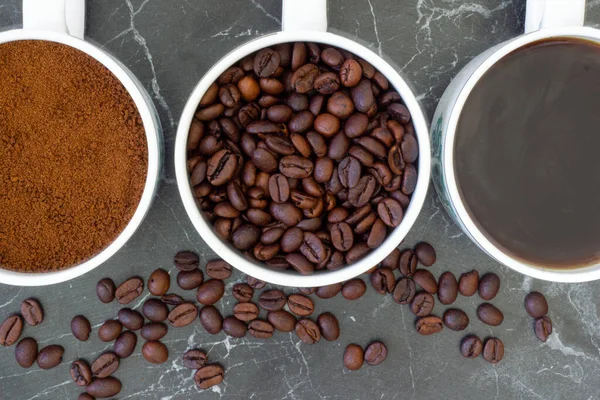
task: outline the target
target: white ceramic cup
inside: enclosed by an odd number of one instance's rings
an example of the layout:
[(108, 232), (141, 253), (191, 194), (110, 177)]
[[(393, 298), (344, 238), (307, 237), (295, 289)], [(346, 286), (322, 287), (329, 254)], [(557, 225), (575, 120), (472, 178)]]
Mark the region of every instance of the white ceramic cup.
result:
[[(206, 243), (223, 259), (242, 272), (264, 281), (279, 285), (299, 287), (316, 287), (344, 281), (363, 273), (378, 263), (400, 244), (414, 223), (423, 205), (427, 192), (430, 176), (430, 147), (427, 124), (421, 108), (414, 94), (393, 67), (373, 52), (356, 42), (335, 34), (327, 32), (326, 0), (283, 0), (282, 31), (260, 37), (239, 47), (225, 56), (208, 71), (194, 89), (183, 111), (179, 124), (175, 148), (175, 165), (178, 187), (186, 210), (193, 224)], [(391, 232), (382, 245), (357, 262), (335, 271), (323, 270), (304, 276), (294, 271), (275, 271), (260, 263), (247, 260), (238, 250), (220, 240), (214, 233), (211, 223), (205, 219), (196, 204), (190, 186), (186, 163), (186, 147), (189, 128), (199, 103), (208, 87), (216, 80), (221, 73), (244, 57), (261, 49), (281, 43), (298, 41), (322, 43), (342, 48), (368, 61), (387, 78), (391, 86), (398, 91), (410, 112), (419, 144), (418, 182), (410, 204), (400, 225)]]
[(127, 90), (135, 103), (142, 119), (146, 135), (148, 150), (148, 170), (144, 189), (138, 206), (132, 218), (116, 239), (107, 247), (91, 258), (77, 265), (61, 271), (42, 273), (21, 273), (0, 268), (0, 283), (22, 286), (43, 286), (66, 281), (82, 275), (103, 263), (118, 251), (130, 238), (139, 226), (150, 208), (159, 182), (163, 156), (163, 145), (161, 125), (157, 113), (149, 96), (142, 85), (128, 69), (115, 58), (94, 45), (83, 40), (85, 21), (85, 0), (23, 0), (23, 29), (15, 29), (0, 33), (0, 46), (4, 43), (23, 40), (41, 40), (59, 43), (70, 46), (84, 52), (98, 61), (111, 71), (119, 80)]
[(559, 282), (580, 282), (600, 279), (600, 264), (574, 269), (559, 269), (547, 268), (515, 258), (501, 249), (483, 233), (467, 210), (459, 193), (454, 166), (454, 146), (457, 124), (464, 105), (472, 90), (483, 75), (502, 58), (512, 52), (531, 43), (546, 39), (559, 38), (578, 38), (600, 43), (600, 30), (583, 27), (585, 7), (585, 0), (528, 0), (525, 27), (525, 34), (492, 47), (469, 62), (456, 76), (444, 93), (435, 112), (431, 130), (433, 153), (432, 174), (434, 185), (447, 212), (470, 238), (483, 250), (496, 260), (509, 267), (526, 275), (540, 279)]

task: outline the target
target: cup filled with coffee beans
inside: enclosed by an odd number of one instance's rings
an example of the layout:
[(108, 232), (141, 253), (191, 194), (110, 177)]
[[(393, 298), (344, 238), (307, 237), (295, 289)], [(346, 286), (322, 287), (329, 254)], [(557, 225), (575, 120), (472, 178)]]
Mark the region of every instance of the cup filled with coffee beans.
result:
[(585, 0), (559, 1), (529, 0), (527, 6), (525, 34), (491, 48), (468, 63), (444, 93), (434, 117), (432, 131), (434, 157), (433, 172), (435, 186), (448, 212), (470, 238), (492, 257), (513, 269), (535, 278), (563, 282), (589, 281), (600, 278), (600, 216), (597, 205), (600, 201), (600, 178), (596, 162), (600, 138), (596, 132), (600, 99), (596, 92), (600, 81), (600, 30), (583, 27)]
[(85, 0), (23, 0), (23, 28), (0, 32), (0, 209), (0, 282), (13, 285), (36, 286), (57, 283), (82, 275), (104, 262), (126, 243), (141, 223), (149, 208), (157, 186), (162, 156), (162, 134), (157, 114), (148, 95), (139, 81), (115, 58), (94, 45), (84, 41)]
[(426, 196), (430, 171), (430, 148), (426, 122), (418, 102), (406, 83), (386, 61), (358, 43), (327, 31), (326, 2), (321, 0), (283, 2), (283, 31), (253, 40), (231, 52), (210, 69), (193, 91), (182, 114), (177, 135), (175, 160), (178, 186), (187, 212), (201, 236), (217, 254), (233, 266), (258, 279), (276, 284), (303, 287), (323, 286), (347, 280), (372, 268), (399, 245), (415, 221)]

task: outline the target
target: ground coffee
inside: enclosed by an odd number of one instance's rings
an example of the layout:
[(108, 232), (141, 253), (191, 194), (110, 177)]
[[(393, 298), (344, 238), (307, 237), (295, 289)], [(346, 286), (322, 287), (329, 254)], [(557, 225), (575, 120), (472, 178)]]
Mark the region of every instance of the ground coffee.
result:
[(147, 170), (147, 146), (141, 118), (131, 97), (115, 76), (99, 62), (80, 51), (64, 45), (43, 41), (20, 41), (0, 45), (0, 188), (0, 265), (6, 269), (30, 272), (38, 272), (64, 269), (90, 258), (111, 243), (131, 219), (142, 194)]

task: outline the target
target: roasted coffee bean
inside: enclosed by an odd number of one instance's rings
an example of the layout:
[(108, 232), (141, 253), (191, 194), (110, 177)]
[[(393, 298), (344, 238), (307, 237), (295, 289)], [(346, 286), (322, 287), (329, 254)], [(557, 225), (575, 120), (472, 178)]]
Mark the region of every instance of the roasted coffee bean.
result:
[(129, 303), (139, 296), (140, 296), (143, 291), (144, 287), (144, 283), (142, 279), (138, 277), (134, 277), (129, 279), (120, 285), (116, 290), (116, 298), (120, 304), (127, 304)]
[(467, 315), (464, 311), (457, 309), (447, 309), (444, 313), (443, 317), (444, 323), (449, 329), (456, 331), (460, 331), (465, 330), (469, 323), (469, 319)]
[(408, 164), (405, 168), (402, 178), (401, 189), (404, 194), (409, 195), (413, 193), (416, 188), (417, 180), (417, 172), (415, 168), (412, 164)]
[(198, 369), (204, 367), (206, 363), (207, 357), (206, 353), (203, 351), (195, 349), (190, 349), (183, 354), (182, 358), (184, 366), (189, 369)]
[(348, 281), (343, 284), (341, 292), (343, 297), (348, 300), (355, 300), (363, 296), (366, 291), (366, 285), (363, 280), (359, 278), (355, 278)]
[(259, 290), (265, 287), (267, 283), (258, 279), (248, 275), (246, 278), (246, 281), (249, 286), (255, 290)]
[[(137, 343), (137, 338), (136, 334), (130, 331), (126, 331), (121, 333), (114, 343), (113, 348), (114, 353), (121, 359), (128, 358), (135, 350)], [(142, 337), (148, 340), (149, 335), (145, 333), (146, 326), (153, 325), (165, 325), (163, 324), (146, 324), (142, 329), (141, 333)], [(164, 333), (166, 334), (166, 329)], [(165, 335), (159, 336), (161, 337)]]
[(88, 341), (91, 331), (91, 325), (89, 321), (85, 316), (81, 315), (76, 315), (71, 321), (71, 330), (74, 337), (80, 341)]
[[(124, 327), (130, 330), (135, 331), (140, 329), (143, 325), (144, 321), (144, 317), (138, 312), (129, 308), (124, 308), (118, 311), (118, 319)], [(151, 299), (147, 301), (154, 300), (155, 299)]]
[(313, 171), (314, 166), (312, 162), (308, 159), (300, 156), (293, 155), (282, 157), (279, 163), (279, 169), (282, 174), (289, 178), (305, 178), (311, 175)]
[(115, 340), (121, 333), (122, 329), (122, 325), (120, 321), (116, 320), (108, 320), (103, 323), (98, 332), (98, 336), (102, 342), (109, 342)]
[(358, 183), (353, 187), (349, 189), (348, 198), (348, 202), (355, 207), (362, 207), (366, 205), (371, 199), (377, 188), (377, 184), (375, 179), (370, 175), (365, 175), (359, 179)]
[(402, 174), (404, 169), (406, 165), (405, 161), (402, 156), (400, 148), (397, 144), (393, 146), (389, 149), (387, 161), (388, 159), (388, 164), (391, 170), (395, 174)]
[(482, 303), (477, 309), (477, 315), (480, 320), (484, 323), (488, 325), (495, 326), (499, 326), (503, 321), (504, 317), (502, 312), (496, 307), (489, 303)]
[(417, 317), (422, 317), (430, 315), (433, 310), (435, 303), (433, 296), (429, 293), (425, 292), (420, 292), (415, 295), (411, 303), (411, 310)]
[(410, 122), (410, 114), (407, 108), (403, 105), (399, 103), (393, 103), (388, 106), (386, 110), (390, 117), (396, 120), (402, 124), (406, 124)]
[(356, 60), (348, 59), (345, 60), (340, 69), (340, 80), (342, 84), (346, 87), (351, 87), (355, 86), (359, 83), (363, 73), (362, 68)]
[(168, 293), (170, 294), (165, 294), (161, 296), (161, 301), (163, 301), (166, 305), (176, 306), (183, 303), (184, 301), (180, 296), (172, 293)]
[(375, 222), (374, 222), (368, 235), (367, 242), (368, 247), (374, 249), (379, 247), (383, 242), (386, 236), (387, 232), (386, 227), (383, 221), (378, 217)]
[(314, 266), (305, 256), (300, 253), (290, 253), (285, 256), (285, 260), (298, 272), (303, 275), (311, 275), (314, 271)]
[(248, 303), (240, 303), (236, 304), (233, 308), (233, 313), (236, 318), (242, 321), (247, 322), (251, 321), (259, 317), (259, 311), (258, 307), (253, 303), (246, 302)]
[(190, 271), (198, 268), (199, 264), (199, 258), (197, 254), (193, 252), (189, 251), (180, 251), (175, 255), (174, 259), (174, 263), (177, 268), (182, 271)]
[[(158, 299), (152, 298), (145, 301), (142, 308), (142, 313), (146, 318), (152, 322), (162, 322), (167, 319), (169, 312), (167, 305), (162, 301)], [(137, 330), (130, 328), (128, 329)]]
[(366, 349), (364, 355), (364, 361), (371, 366), (375, 366), (381, 364), (387, 357), (388, 351), (386, 346), (383, 342), (377, 341), (370, 344)]
[(197, 299), (201, 304), (206, 305), (211, 305), (215, 303), (220, 300), (224, 293), (224, 285), (222, 280), (212, 279), (206, 281), (198, 288), (197, 293)]
[(232, 294), (234, 298), (240, 302), (249, 302), (253, 298), (254, 290), (247, 284), (241, 283), (237, 283), (239, 284), (234, 285), (232, 290)]
[(371, 167), (374, 162), (374, 158), (372, 154), (368, 151), (362, 147), (354, 145), (348, 151), (348, 155), (352, 156), (358, 160), (363, 166), (367, 167)]
[(410, 250), (405, 250), (400, 254), (399, 267), (400, 273), (404, 276), (411, 276), (415, 273), (417, 266), (418, 259), (414, 251)]
[(488, 301), (494, 298), (497, 294), (499, 290), (500, 284), (500, 279), (496, 274), (492, 273), (486, 273), (480, 278), (478, 288), (479, 292), (479, 296), (484, 300)]
[(361, 176), (361, 166), (359, 161), (353, 157), (350, 156), (345, 158), (340, 162), (338, 170), (339, 179), (341, 184), (345, 187), (351, 188), (355, 187), (358, 183)]
[(361, 112), (366, 113), (371, 107), (375, 102), (374, 96), (371, 85), (370, 80), (362, 79), (358, 84), (351, 89), (351, 94), (353, 102), (357, 110)]
[(272, 324), (274, 328), (282, 332), (290, 332), (294, 330), (297, 321), (295, 316), (284, 310), (278, 310), (280, 311), (270, 312), (267, 315), (267, 320)]
[(439, 300), (441, 304), (447, 305), (451, 304), (456, 300), (458, 293), (458, 284), (455, 277), (453, 273), (449, 271), (443, 273), (440, 277), (438, 281), (438, 291), (437, 295)]
[(338, 250), (343, 251), (347, 251), (353, 246), (354, 240), (354, 235), (351, 227), (347, 223), (343, 222), (339, 222), (332, 225), (330, 229), (331, 236), (331, 240), (334, 247)]
[(415, 296), (416, 291), (416, 287), (414, 282), (410, 277), (406, 277), (398, 280), (394, 289), (393, 294), (394, 301), (400, 304), (408, 304), (412, 302)]
[(382, 260), (381, 265), (383, 267), (393, 270), (397, 269), (399, 267), (400, 255), (400, 250), (396, 248), (387, 256)]
[[(91, 383), (92, 379), (92, 372), (89, 365), (83, 360), (80, 359), (75, 361), (71, 364), (70, 370), (70, 374), (74, 382), (78, 386), (86, 386)], [(37, 345), (36, 347), (36, 353), (37, 351)]]
[(416, 329), (419, 334), (424, 335), (429, 335), (434, 334), (440, 332), (443, 328), (443, 324), (442, 319), (436, 316), (431, 315), (429, 316), (421, 317), (417, 320), (416, 325)]
[(186, 290), (191, 290), (196, 288), (202, 284), (204, 280), (204, 277), (202, 271), (197, 269), (190, 271), (179, 271), (177, 275), (177, 283), (180, 288)]
[(326, 312), (319, 315), (317, 319), (317, 323), (319, 327), (321, 334), (323, 338), (329, 341), (334, 341), (338, 339), (340, 332), (339, 323), (337, 319), (331, 312)]
[(483, 350), (483, 358), (490, 363), (495, 364), (502, 360), (504, 355), (504, 347), (503, 342), (496, 338), (490, 338), (486, 340)]
[(198, 314), (198, 311), (195, 305), (191, 303), (184, 303), (177, 306), (168, 314), (168, 319), (171, 326), (177, 327), (181, 327), (186, 326), (192, 323), (196, 318)]
[(524, 304), (526, 312), (533, 318), (540, 318), (548, 313), (548, 304), (545, 298), (541, 293), (535, 291), (529, 293), (525, 298)]
[(326, 72), (317, 76), (314, 80), (313, 86), (315, 90), (322, 94), (328, 95), (333, 93), (339, 89), (340, 85), (340, 80), (337, 74), (330, 72)]
[(232, 242), (235, 247), (240, 250), (247, 250), (254, 246), (258, 241), (260, 237), (260, 229), (256, 225), (250, 224), (244, 224), (235, 229), (232, 235)]
[(270, 48), (266, 48), (259, 51), (254, 57), (254, 72), (260, 77), (268, 77), (272, 75), (276, 71), (280, 64), (280, 56), (278, 52)]
[(461, 295), (466, 296), (470, 296), (474, 295), (477, 291), (479, 282), (479, 275), (477, 271), (473, 270), (462, 274), (459, 279), (458, 285), (458, 289)]
[[(111, 352), (107, 352), (98, 357), (93, 363), (91, 367), (92, 372), (96, 378), (105, 378), (111, 375), (118, 369), (119, 365), (119, 359), (116, 354)], [(89, 384), (88, 381), (85, 385)], [(78, 386), (84, 386), (83, 384)]]
[(274, 202), (280, 203), (284, 203), (289, 199), (290, 193), (289, 183), (287, 178), (281, 174), (275, 174), (270, 177), (269, 182), (269, 191), (271, 198)]
[(55, 367), (62, 362), (62, 358), (64, 351), (64, 347), (57, 345), (49, 345), (39, 351), (37, 358), (37, 362), (38, 366), (42, 369), (50, 369)]
[(318, 297), (325, 299), (332, 298), (336, 296), (341, 290), (342, 288), (342, 284), (340, 283), (334, 283), (336, 284), (332, 284), (324, 286), (318, 287), (315, 293)]
[[(203, 96), (199, 103), (200, 107), (205, 107), (211, 104), (216, 100), (218, 93), (219, 87), (215, 81), (209, 87)], [(225, 84), (231, 82), (233, 76), (233, 72), (229, 72), (229, 74), (225, 75), (231, 68), (221, 75), (223, 78), (219, 77), (220, 84)], [(241, 72), (243, 76), (243, 71), (241, 71)], [(237, 70), (238, 68), (234, 68)]]
[(548, 338), (552, 333), (552, 323), (550, 317), (544, 316), (535, 320), (534, 325), (534, 330), (536, 335), (542, 342), (546, 342)]
[(237, 86), (244, 100), (251, 102), (257, 99), (260, 94), (260, 87), (257, 81), (251, 76), (247, 75), (238, 81)]
[(35, 339), (29, 337), (23, 339), (16, 345), (15, 350), (15, 358), (17, 362), (20, 366), (24, 368), (28, 368), (32, 366), (35, 362), (37, 357), (38, 351), (38, 345)]
[(401, 144), (402, 155), (405, 162), (411, 164), (415, 162), (418, 156), (418, 144), (416, 138), (412, 135), (404, 135)]
[(207, 332), (211, 334), (215, 334), (219, 333), (222, 329), (223, 325), (223, 318), (219, 311), (212, 305), (202, 307), (200, 311), (200, 321), (202, 325)]
[(316, 217), (315, 218), (305, 219), (296, 225), (296, 227), (308, 232), (314, 232), (321, 228), (322, 222), (320, 218)]
[(401, 222), (403, 218), (403, 211), (401, 205), (395, 200), (391, 198), (386, 198), (377, 204), (377, 211), (379, 216), (384, 223), (388, 226), (393, 228), (398, 226)]
[(168, 291), (170, 284), (170, 277), (167, 271), (160, 269), (156, 269), (150, 276), (148, 283), (148, 289), (151, 294), (155, 296), (162, 296)]
[(345, 260), (346, 264), (351, 264), (357, 261), (365, 256), (371, 250), (366, 243), (358, 243), (345, 254)]
[(420, 263), (425, 266), (428, 267), (434, 264), (436, 260), (436, 253), (434, 248), (429, 244), (425, 242), (420, 242), (422, 243), (417, 244), (415, 248), (415, 253)]
[(296, 70), (295, 71), (292, 76), (291, 82), (293, 90), (298, 93), (306, 93), (313, 89), (315, 80), (319, 74), (319, 70), (317, 66), (309, 63), (304, 65)]
[(296, 207), (292, 204), (288, 202), (289, 203), (271, 203), (270, 208), (271, 215), (278, 221), (289, 227), (293, 226), (300, 222), (303, 218), (302, 211)]
[(306, 258), (306, 259), (312, 263), (320, 263), (324, 261), (326, 257), (326, 249), (322, 241), (314, 234), (310, 232), (304, 232), (303, 237), (303, 241), (300, 247), (300, 251)]
[(353, 371), (361, 368), (364, 362), (364, 353), (363, 348), (356, 344), (349, 344), (345, 349), (343, 358), (344, 364), (346, 368)]
[(246, 336), (247, 328), (246, 324), (238, 319), (232, 316), (227, 316), (229, 317), (225, 317), (222, 323), (222, 328), (225, 333), (230, 336), (238, 338), (244, 337)]
[(96, 379), (86, 386), (86, 392), (92, 396), (99, 398), (106, 398), (114, 396), (120, 393), (122, 386), (121, 382), (117, 379), (113, 377), (109, 377), (103, 378)]
[(313, 302), (310, 298), (300, 294), (291, 294), (287, 300), (287, 305), (291, 312), (299, 316), (304, 317), (311, 315), (313, 312), (315, 307)]
[(97, 296), (102, 303), (109, 303), (114, 300), (115, 296), (116, 287), (113, 280), (109, 278), (102, 278), (97, 284), (96, 288), (96, 292)]
[(154, 341), (159, 340), (165, 336), (168, 332), (168, 327), (164, 323), (158, 322), (153, 323), (149, 323), (144, 325), (141, 330), (140, 334), (145, 340), (150, 341)]
[(295, 330), (297, 335), (303, 343), (308, 344), (314, 344), (318, 343), (321, 337), (321, 333), (319, 327), (312, 321), (308, 319), (301, 319), (296, 323)]
[(331, 158), (325, 157), (320, 157), (316, 160), (313, 174), (315, 180), (320, 183), (325, 183), (330, 180), (333, 173), (334, 168), (334, 164)]
[(195, 373), (194, 377), (194, 381), (199, 388), (205, 390), (219, 384), (223, 381), (224, 377), (224, 370), (222, 366), (215, 364), (207, 365), (201, 368)]
[(270, 227), (264, 228), (260, 240), (262, 244), (268, 245), (273, 244), (277, 244), (285, 232), (284, 228), (279, 226)]
[(80, 395), (77, 397), (77, 400), (95, 400), (95, 398), (87, 393), (83, 392), (85, 393), (78, 394)]
[(392, 270), (385, 268), (377, 268), (370, 276), (372, 285), (376, 292), (380, 294), (393, 293), (395, 286), (395, 278)]
[(347, 137), (351, 138), (355, 138), (360, 136), (364, 134), (367, 130), (369, 122), (368, 115), (361, 113), (353, 113), (347, 120), (344, 126), (344, 131)]
[(248, 325), (248, 333), (252, 336), (261, 339), (266, 339), (272, 337), (274, 333), (275, 328), (269, 322), (257, 319), (252, 321)]
[(23, 328), (23, 321), (20, 315), (12, 315), (7, 318), (0, 326), (0, 345), (5, 346), (10, 346), (16, 342), (20, 336)]
[(207, 263), (206, 267), (206, 271), (207, 275), (214, 279), (218, 279), (222, 280), (226, 279), (230, 277), (232, 272), (232, 267), (228, 263), (223, 260), (212, 260)]
[(461, 342), (460, 349), (462, 356), (466, 358), (477, 358), (481, 353), (483, 349), (483, 345), (481, 340), (477, 336), (473, 335), (469, 335), (464, 337)]
[(282, 291), (278, 290), (270, 290), (262, 293), (259, 299), (258, 303), (260, 307), (267, 311), (276, 311), (280, 310), (284, 307), (287, 300), (285, 295)]
[(162, 342), (158, 341), (147, 341), (142, 347), (142, 354), (144, 358), (149, 362), (155, 364), (162, 364), (167, 361), (168, 357), (168, 350), (166, 346)]
[(282, 104), (278, 104), (272, 106), (268, 108), (267, 113), (267, 118), (271, 121), (275, 123), (284, 123), (288, 122), (291, 118), (293, 114), (293, 110), (288, 105)]

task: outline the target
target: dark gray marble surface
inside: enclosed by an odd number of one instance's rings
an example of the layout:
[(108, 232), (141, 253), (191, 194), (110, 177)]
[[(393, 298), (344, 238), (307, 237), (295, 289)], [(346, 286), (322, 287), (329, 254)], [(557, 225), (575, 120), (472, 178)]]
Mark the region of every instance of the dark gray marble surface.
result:
[[(505, 312), (505, 322), (498, 328), (488, 328), (476, 320), (475, 310), (480, 298), (460, 298), (455, 305), (466, 310), (472, 321), (465, 333), (450, 332), (423, 338), (414, 331), (411, 311), (369, 289), (364, 298), (348, 304), (340, 296), (328, 301), (317, 299), (317, 312), (330, 310), (338, 316), (342, 329), (341, 339), (312, 346), (302, 345), (294, 334), (276, 334), (272, 340), (232, 339), (222, 334), (210, 337), (199, 324), (171, 331), (166, 339), (171, 355), (166, 365), (148, 365), (138, 351), (122, 363), (116, 375), (125, 385), (117, 399), (249, 398), (254, 399), (389, 399), (420, 398), (484, 399), (591, 399), (600, 398), (600, 323), (598, 319), (599, 283), (565, 285), (532, 280), (495, 263), (472, 244), (448, 218), (431, 190), (422, 214), (406, 241), (408, 245), (424, 239), (437, 246), (439, 260), (432, 269), (436, 277), (447, 269), (457, 274), (475, 268), (482, 272), (493, 270), (502, 278), (502, 291), (493, 302)], [(167, 268), (175, 276), (171, 261), (176, 250), (195, 248), (206, 262), (214, 256), (191, 225), (179, 199), (174, 177), (172, 153), (178, 117), (192, 88), (215, 61), (249, 39), (280, 28), (280, 0), (88, 0), (87, 36), (122, 60), (140, 78), (155, 101), (165, 130), (166, 165), (160, 189), (150, 214), (128, 245), (109, 261), (84, 277), (62, 284), (37, 289), (0, 286), (0, 320), (19, 309), (20, 302), (31, 295), (40, 298), (46, 309), (46, 321), (36, 328), (26, 327), (24, 334), (35, 337), (43, 345), (55, 343), (66, 347), (64, 363), (53, 370), (21, 369), (13, 359), (14, 348), (0, 349), (0, 399), (75, 399), (80, 391), (70, 380), (69, 362), (81, 356), (91, 361), (110, 346), (98, 341), (95, 328), (91, 341), (78, 343), (70, 333), (69, 322), (75, 314), (84, 313), (96, 326), (117, 313), (118, 304), (101, 305), (94, 295), (95, 282), (108, 275), (118, 282), (137, 273), (145, 278), (157, 267)], [(329, 0), (329, 28), (362, 41), (397, 64), (406, 78), (413, 84), (429, 117), (446, 85), (462, 66), (483, 50), (522, 32), (525, 0)], [(207, 350), (210, 360), (221, 363), (227, 369), (224, 384), (202, 393), (194, 387), (192, 372), (183, 368), (180, 358), (183, 351), (194, 346)], [(482, 359), (466, 360), (459, 355), (457, 343), (466, 332), (501, 338), (507, 347), (504, 361), (494, 367)], [(376, 338), (388, 343), (389, 357), (382, 365), (350, 373), (342, 367), (342, 351), (350, 341), (365, 345)], [(533, 336), (531, 320), (522, 309), (523, 296), (532, 289), (542, 290), (548, 297), (555, 333), (544, 345)], [(0, 5), (0, 26), (21, 24), (20, 0), (1, 0)], [(600, 0), (588, 0), (588, 25), (600, 24)], [(217, 305), (227, 315), (234, 303), (229, 296)], [(236, 273), (227, 287), (244, 277)], [(146, 295), (133, 305), (139, 308)]]

